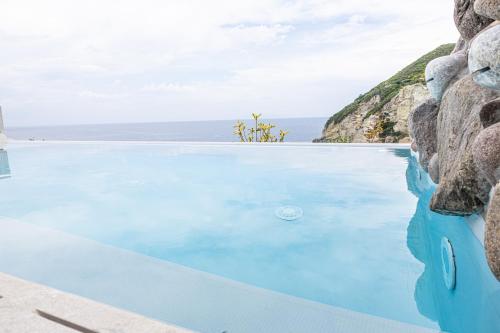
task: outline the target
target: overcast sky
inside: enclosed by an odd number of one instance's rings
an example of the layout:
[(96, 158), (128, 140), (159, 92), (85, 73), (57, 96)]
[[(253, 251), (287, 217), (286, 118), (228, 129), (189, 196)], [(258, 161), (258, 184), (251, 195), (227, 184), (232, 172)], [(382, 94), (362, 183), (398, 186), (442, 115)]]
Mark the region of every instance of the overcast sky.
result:
[(0, 0), (0, 101), (7, 126), (57, 125), (66, 124), (248, 118), (250, 112), (262, 112), (268, 118), (314, 116), (329, 116), (351, 100), (420, 56), (443, 43), (455, 42), (458, 36), (452, 20), (453, 0), (242, 0), (212, 1), (124, 0), (120, 1), (90, 0), (73, 1), (69, 0)]

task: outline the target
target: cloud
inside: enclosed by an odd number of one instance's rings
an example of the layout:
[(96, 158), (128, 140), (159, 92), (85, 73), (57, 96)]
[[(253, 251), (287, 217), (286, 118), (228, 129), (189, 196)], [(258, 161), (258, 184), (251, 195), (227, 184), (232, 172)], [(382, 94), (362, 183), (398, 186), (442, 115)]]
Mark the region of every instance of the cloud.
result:
[(109, 99), (122, 97), (121, 95), (115, 94), (104, 93), (87, 90), (77, 93), (79, 97), (94, 99)]
[(177, 92), (175, 93), (184, 92), (192, 92), (195, 88), (194, 86), (184, 85), (176, 83), (160, 83), (158, 84), (149, 84), (140, 89), (143, 91), (150, 92)]
[(229, 1), (173, 0), (74, 1), (58, 0), (5, 0), (0, 3), (0, 103), (3, 107), (7, 126), (47, 124), (242, 118), (251, 110), (261, 110), (269, 117), (308, 116), (329, 116), (366, 89), (442, 43), (454, 41), (458, 36), (452, 20), (453, 3), (447, 0), (254, 0)]

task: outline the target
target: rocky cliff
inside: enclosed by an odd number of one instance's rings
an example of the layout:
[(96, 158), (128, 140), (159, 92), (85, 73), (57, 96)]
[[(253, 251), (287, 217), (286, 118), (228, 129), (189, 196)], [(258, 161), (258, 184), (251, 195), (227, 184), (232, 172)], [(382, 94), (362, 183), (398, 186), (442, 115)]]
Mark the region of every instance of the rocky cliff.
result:
[(353, 102), (332, 116), (325, 125), (321, 138), (315, 140), (315, 142), (410, 142), (407, 122), (410, 111), (430, 97), (425, 84), (424, 71), (427, 64), (432, 60), (451, 53), (455, 44), (445, 44), (430, 52), (403, 69), (387, 80), (382, 82), (368, 92), (360, 96)]
[(442, 214), (465, 216), (473, 214), (481, 214), (486, 220), (485, 237), (486, 257), (493, 273), (500, 281), (500, 83), (500, 0), (455, 0), (454, 20), (461, 37), (452, 53), (435, 59), (429, 62), (425, 70), (426, 84), (430, 95), (423, 103), (412, 110), (409, 117), (409, 133), (412, 138), (412, 149), (418, 152), (420, 163), (438, 185), (430, 203), (430, 209)]

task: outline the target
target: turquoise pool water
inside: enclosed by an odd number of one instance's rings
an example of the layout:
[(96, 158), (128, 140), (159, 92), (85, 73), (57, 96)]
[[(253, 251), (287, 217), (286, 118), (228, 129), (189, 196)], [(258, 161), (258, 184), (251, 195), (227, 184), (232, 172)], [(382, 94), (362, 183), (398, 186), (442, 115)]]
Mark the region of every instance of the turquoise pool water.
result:
[[(305, 300), (423, 327), (451, 332), (498, 332), (500, 320), (500, 285), (487, 268), (482, 247), (463, 219), (434, 214), (427, 209), (433, 187), (418, 168), (408, 149), (372, 147), (309, 145), (258, 146), (193, 144), (100, 143), (16, 143), (7, 148), (10, 178), (0, 179), (0, 218), (36, 228), (40, 227), (161, 260), (157, 264), (177, 264), (218, 277)], [(0, 270), (200, 331), (213, 331), (214, 320), (191, 317), (210, 317), (216, 307), (200, 309), (206, 313), (177, 314), (178, 309), (169, 311), (141, 305), (145, 298), (125, 298), (125, 286), (141, 284), (137, 277), (123, 273), (117, 281), (107, 281), (109, 289), (78, 283), (83, 275), (91, 281), (111, 267), (101, 267), (99, 273), (83, 272), (71, 269), (54, 272), (55, 259), (39, 254), (51, 245), (49, 238), (37, 239), (42, 249), (26, 249), (16, 252), (14, 239), (24, 233), (0, 237), (11, 245), (0, 252)], [(441, 272), (440, 243), (443, 235), (451, 240), (456, 256), (457, 282), (455, 291), (446, 290)], [(274, 212), (282, 206), (295, 206), (302, 210), (303, 216), (293, 221), (280, 220)], [(91, 267), (93, 259), (77, 257), (70, 248), (56, 255)], [(162, 300), (151, 301), (155, 296), (154, 289), (165, 288), (160, 279), (148, 283), (149, 301), (161, 308)], [(238, 316), (236, 305), (233, 310), (224, 309), (228, 316)], [(45, 265), (35, 265), (40, 259)]]

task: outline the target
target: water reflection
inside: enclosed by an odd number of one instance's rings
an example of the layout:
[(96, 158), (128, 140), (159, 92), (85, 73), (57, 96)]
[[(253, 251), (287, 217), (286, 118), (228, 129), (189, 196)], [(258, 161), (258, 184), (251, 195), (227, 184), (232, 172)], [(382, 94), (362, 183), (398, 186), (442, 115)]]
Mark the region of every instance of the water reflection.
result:
[(10, 177), (10, 173), (11, 173), (9, 164), (8, 155), (6, 150), (0, 149), (0, 179), (6, 178)]
[[(416, 283), (414, 297), (420, 313), (432, 320), (437, 321), (443, 331), (454, 333), (478, 332), (485, 333), (500, 332), (500, 285), (487, 266), (483, 247), (477, 238), (473, 235), (464, 219), (459, 217), (444, 216), (431, 212), (428, 207), (432, 193), (435, 187), (422, 170), (414, 157), (409, 157), (406, 176), (408, 189), (419, 198), (415, 213), (409, 224), (407, 232), (407, 245), (414, 256), (425, 265), (425, 270)], [(450, 240), (453, 246), (456, 258), (456, 288), (450, 291), (446, 288), (443, 277), (441, 264), (440, 241), (445, 236)]]

